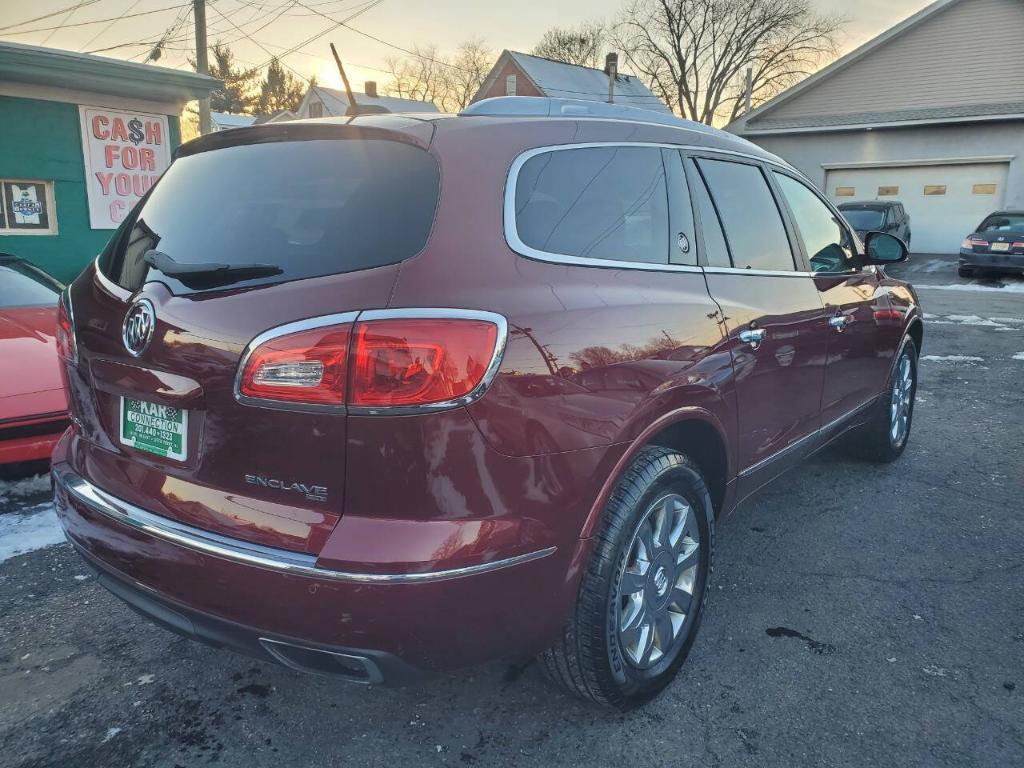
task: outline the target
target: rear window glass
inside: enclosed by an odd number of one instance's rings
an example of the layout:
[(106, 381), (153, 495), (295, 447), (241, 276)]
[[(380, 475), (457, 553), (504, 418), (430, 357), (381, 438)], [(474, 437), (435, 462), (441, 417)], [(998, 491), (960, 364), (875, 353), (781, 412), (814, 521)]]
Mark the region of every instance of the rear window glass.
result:
[(518, 237), (527, 246), (538, 251), (575, 257), (664, 264), (668, 262), (668, 209), (665, 171), (660, 149), (647, 147), (592, 147), (541, 153), (527, 160), (520, 170), (516, 181), (515, 204), (515, 221)]
[(1024, 231), (1024, 215), (1018, 214), (999, 214), (989, 217), (984, 221), (978, 231), (980, 232), (997, 231)]
[(7, 308), (31, 306), (56, 306), (59, 296), (59, 292), (56, 286), (29, 266), (16, 263), (0, 264), (0, 309)]
[(855, 230), (862, 231), (876, 230), (882, 227), (884, 216), (884, 211), (879, 209), (853, 209), (839, 208), (840, 211), (845, 219)]
[[(394, 141), (342, 139), (274, 142), (233, 146), (181, 157), (174, 162), (105, 252), (100, 264), (107, 276), (131, 291), (161, 273), (145, 261), (146, 252), (155, 251), (180, 264), (260, 265), (279, 268), (279, 273), (237, 273), (230, 285), (255, 285), (355, 271), (399, 262), (420, 252), (428, 239), (438, 199), (439, 168), (433, 156), (418, 148)], [(163, 274), (159, 278), (178, 294), (206, 287), (187, 277), (179, 279)]]

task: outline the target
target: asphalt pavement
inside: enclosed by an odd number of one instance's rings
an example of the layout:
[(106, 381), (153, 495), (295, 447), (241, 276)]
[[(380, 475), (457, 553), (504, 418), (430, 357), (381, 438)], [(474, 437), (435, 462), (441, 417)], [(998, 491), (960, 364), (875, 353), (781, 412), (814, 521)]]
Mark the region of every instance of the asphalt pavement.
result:
[(45, 491), (0, 492), (0, 560), (7, 535), (8, 558), (0, 563), (0, 766), (245, 766), (646, 766), (1024, 766), (1024, 446), (1024, 279), (961, 280), (951, 259), (917, 257), (898, 270), (918, 285), (927, 318), (914, 431), (903, 459), (887, 467), (861, 463), (832, 448), (771, 486), (719, 524), (715, 575), (704, 625), (686, 667), (665, 694), (638, 712), (616, 715), (577, 701), (547, 684), (535, 666), (494, 665), (404, 689), (372, 688), (312, 677), (189, 642), (148, 624), (99, 587), (66, 544), (46, 546), (46, 535), (32, 534), (40, 549), (10, 557), (11, 521), (45, 514)]

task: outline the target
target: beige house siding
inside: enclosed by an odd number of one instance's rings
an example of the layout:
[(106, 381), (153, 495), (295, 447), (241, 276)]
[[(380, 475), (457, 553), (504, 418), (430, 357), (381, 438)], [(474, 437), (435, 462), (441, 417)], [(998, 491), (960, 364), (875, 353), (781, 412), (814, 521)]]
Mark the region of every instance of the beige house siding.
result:
[(956, 106), (992, 102), (991, 94), (1000, 94), (999, 101), (1012, 102), (1024, 101), (1024, 57), (1021, 46), (1024, 39), (1024, 2), (1020, 0), (965, 0), (941, 11), (813, 86), (764, 113), (764, 117), (775, 119), (810, 115), (892, 111)]

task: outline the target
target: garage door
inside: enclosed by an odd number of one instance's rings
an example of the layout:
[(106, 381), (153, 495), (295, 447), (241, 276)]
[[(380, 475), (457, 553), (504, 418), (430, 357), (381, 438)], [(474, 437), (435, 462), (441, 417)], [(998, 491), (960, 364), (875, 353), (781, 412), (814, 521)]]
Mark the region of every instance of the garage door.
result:
[(827, 195), (836, 203), (857, 200), (900, 200), (911, 217), (912, 251), (922, 253), (956, 253), (962, 240), (988, 213), (1002, 207), (1008, 168), (1006, 163), (986, 163), (903, 167), (841, 169), (828, 170), (826, 178)]

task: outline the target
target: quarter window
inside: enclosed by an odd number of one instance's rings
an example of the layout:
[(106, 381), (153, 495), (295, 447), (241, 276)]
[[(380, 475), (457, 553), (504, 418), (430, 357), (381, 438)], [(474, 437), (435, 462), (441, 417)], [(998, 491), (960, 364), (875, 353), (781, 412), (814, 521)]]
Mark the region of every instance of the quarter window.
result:
[(734, 265), (738, 268), (777, 271), (794, 271), (795, 266), (786, 231), (776, 202), (760, 169), (756, 166), (734, 162), (700, 159), (698, 164), (710, 191), (722, 222)]
[(832, 212), (809, 187), (787, 175), (773, 172), (792, 213), (813, 271), (840, 272), (852, 268), (853, 251), (850, 245), (849, 236), (837, 215)]
[(588, 147), (546, 152), (532, 157), (523, 164), (516, 179), (515, 202), (515, 230), (522, 244), (539, 251), (575, 257), (664, 264), (668, 262), (669, 223), (665, 172), (660, 149), (647, 147)]

